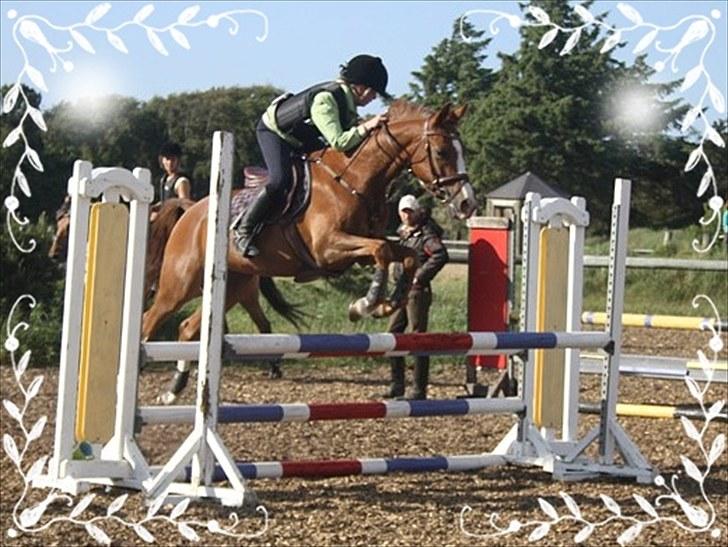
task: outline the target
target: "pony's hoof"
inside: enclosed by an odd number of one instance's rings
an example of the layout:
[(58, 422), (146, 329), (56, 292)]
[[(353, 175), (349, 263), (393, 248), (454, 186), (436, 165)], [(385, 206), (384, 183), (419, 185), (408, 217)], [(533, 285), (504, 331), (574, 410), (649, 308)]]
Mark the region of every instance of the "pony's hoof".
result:
[(280, 379), (284, 376), (283, 375), (280, 365), (276, 363), (272, 364), (271, 363), (268, 373), (268, 377), (271, 379)]
[(174, 403), (177, 397), (174, 393), (168, 391), (156, 397), (156, 403), (163, 405), (170, 405)]
[(372, 317), (379, 318), (383, 318), (388, 317), (394, 313), (400, 306), (394, 304), (388, 301), (386, 301), (376, 306), (372, 312)]
[(182, 392), (187, 386), (190, 374), (190, 370), (182, 370), (184, 371), (177, 370), (175, 374), (168, 387), (168, 391), (175, 396)]
[(361, 319), (370, 313), (371, 307), (369, 301), (364, 297), (363, 297), (349, 304), (348, 311), (348, 316), (350, 321), (355, 322)]

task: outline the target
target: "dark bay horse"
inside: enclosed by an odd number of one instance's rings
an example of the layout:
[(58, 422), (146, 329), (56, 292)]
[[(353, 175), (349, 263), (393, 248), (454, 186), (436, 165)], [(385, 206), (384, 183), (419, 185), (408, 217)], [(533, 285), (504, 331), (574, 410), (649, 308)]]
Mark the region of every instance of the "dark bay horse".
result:
[[(417, 265), (416, 253), (384, 238), (387, 215), (387, 191), (391, 182), (408, 167), (425, 189), (450, 208), (457, 217), (464, 219), (473, 213), (476, 205), (472, 188), (467, 178), (457, 127), (466, 107), (453, 108), (448, 104), (436, 113), (405, 101), (396, 101), (389, 109), (387, 123), (371, 132), (366, 140), (350, 155), (327, 149), (311, 156), (312, 189), (310, 205), (297, 222), (296, 228), (310, 256), (306, 257), (288, 241), (283, 227), (274, 224), (266, 227), (257, 239), (261, 255), (251, 259), (242, 257), (232, 245), (228, 248), (228, 284), (225, 312), (246, 293), (257, 288), (259, 277), (285, 276), (301, 281), (342, 273), (354, 263), (365, 265), (374, 264), (377, 272), (386, 272), (391, 262), (403, 262), (405, 284), (400, 293), (408, 293)], [(192, 206), (174, 227), (166, 247), (155, 300), (143, 317), (142, 338), (147, 341), (165, 318), (201, 292), (205, 253), (207, 199)], [(202, 315), (199, 309), (180, 325), (180, 342), (198, 338)], [(372, 313), (384, 302), (384, 288), (382, 284), (357, 301), (365, 312)]]

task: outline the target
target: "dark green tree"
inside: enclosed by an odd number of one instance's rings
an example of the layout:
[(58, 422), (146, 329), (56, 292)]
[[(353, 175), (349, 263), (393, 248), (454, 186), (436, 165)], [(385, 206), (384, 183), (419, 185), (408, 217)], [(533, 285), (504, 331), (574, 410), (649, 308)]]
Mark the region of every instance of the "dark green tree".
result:
[[(195, 179), (196, 184), (209, 185), (212, 135), (216, 130), (231, 131), (235, 137), (236, 164), (235, 172), (239, 173), (241, 168), (246, 165), (262, 165), (262, 160), (256, 138), (255, 128), (262, 114), (270, 103), (282, 91), (269, 86), (254, 86), (243, 88), (215, 88), (203, 92), (176, 94), (163, 98), (154, 98), (147, 103), (146, 108), (158, 115), (164, 128), (164, 140), (173, 140), (180, 143), (184, 152), (182, 160), (183, 165)], [(155, 181), (161, 173), (159, 167), (155, 162)]]
[[(451, 36), (439, 42), (425, 58), (420, 70), (412, 72), (415, 81), (409, 84), (411, 90), (410, 99), (428, 106), (438, 108), (448, 102), (463, 104), (483, 97), (489, 91), (493, 78), (492, 70), (483, 67), (486, 57), (485, 50), (492, 39), (483, 39), (484, 31), (477, 30), (469, 21), (463, 20), (461, 33), (461, 18), (454, 20)], [(463, 35), (470, 39), (465, 41)]]
[[(665, 174), (668, 161), (653, 152), (675, 153), (662, 138), (663, 132), (681, 116), (684, 110), (678, 103), (663, 100), (676, 84), (652, 85), (645, 84), (652, 73), (641, 58), (630, 67), (615, 60), (609, 51), (601, 52), (611, 36), (602, 36), (597, 26), (591, 24), (576, 31), (557, 31), (541, 26), (521, 26), (521, 47), (512, 55), (500, 55), (502, 66), (491, 92), (478, 103), (465, 122), (463, 133), (469, 154), (469, 170), (482, 191), (487, 191), (508, 181), (526, 171), (532, 171), (570, 194), (587, 197), (594, 224), (604, 226), (611, 200), (612, 180), (616, 177), (638, 178), (646, 173)], [(535, 1), (523, 7), (527, 17), (536, 20), (526, 9), (541, 8), (553, 22), (567, 29), (577, 29), (585, 23), (566, 0)], [(627, 91), (639, 93), (655, 110), (651, 125), (627, 127), (620, 116)], [(652, 150), (652, 156), (646, 159), (641, 155)]]

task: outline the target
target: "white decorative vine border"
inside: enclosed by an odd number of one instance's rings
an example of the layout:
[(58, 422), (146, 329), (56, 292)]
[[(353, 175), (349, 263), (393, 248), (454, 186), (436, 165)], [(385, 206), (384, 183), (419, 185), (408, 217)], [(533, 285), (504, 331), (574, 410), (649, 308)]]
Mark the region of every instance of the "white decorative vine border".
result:
[[(677, 61), (681, 52), (691, 45), (703, 43), (699, 63), (685, 73), (679, 92), (685, 92), (703, 79), (705, 88), (697, 103), (692, 105), (682, 121), (681, 132), (686, 135), (698, 120), (702, 121), (702, 134), (698, 143), (691, 152), (684, 167), (685, 172), (693, 170), (702, 162), (706, 168), (695, 194), (702, 198), (710, 188), (714, 194), (708, 200), (710, 216), (703, 216), (698, 222), (705, 227), (715, 223), (714, 235), (707, 246), (701, 248), (697, 239), (692, 242), (693, 249), (700, 253), (707, 253), (718, 240), (721, 227), (721, 212), (724, 202), (718, 191), (712, 166), (703, 148), (709, 143), (721, 148), (726, 147), (722, 137), (713, 129), (705, 113), (708, 97), (713, 107), (719, 114), (725, 114), (725, 98), (704, 66), (705, 58), (714, 42), (716, 31), (713, 21), (705, 15), (690, 15), (669, 26), (658, 26), (645, 21), (637, 9), (626, 3), (617, 3), (617, 9), (632, 25), (616, 27), (596, 18), (586, 7), (576, 4), (573, 9), (584, 23), (569, 29), (552, 22), (547, 12), (538, 6), (527, 6), (526, 11), (530, 18), (495, 10), (479, 9), (470, 10), (461, 17), (461, 37), (468, 42), (471, 38), (464, 33), (464, 22), (474, 15), (490, 16), (489, 30), (494, 36), (499, 33), (498, 23), (505, 20), (513, 30), (524, 26), (545, 28), (537, 48), (546, 49), (560, 33), (569, 35), (559, 55), (567, 55), (577, 46), (583, 30), (589, 27), (598, 27), (606, 33), (600, 52), (605, 54), (633, 34), (640, 38), (632, 50), (633, 54), (645, 53), (650, 47), (666, 56), (654, 64), (655, 71), (660, 72), (670, 63), (673, 72), (678, 72)], [(656, 496), (652, 502), (634, 492), (633, 498), (647, 518), (640, 518), (624, 515), (618, 503), (608, 495), (600, 494), (601, 501), (612, 515), (595, 523), (585, 517), (576, 501), (566, 492), (559, 492), (568, 511), (562, 514), (548, 501), (539, 496), (538, 503), (546, 519), (521, 521), (514, 519), (502, 525), (500, 513), (491, 513), (487, 520), (492, 532), (481, 534), (470, 532), (465, 518), (474, 510), (466, 504), (460, 512), (459, 527), (464, 536), (475, 538), (495, 538), (529, 531), (528, 542), (535, 542), (547, 536), (557, 524), (564, 522), (577, 523), (583, 526), (573, 538), (574, 544), (586, 541), (596, 529), (618, 522), (630, 525), (616, 539), (621, 546), (636, 540), (643, 530), (656, 523), (669, 523), (696, 534), (709, 532), (713, 538), (721, 537), (721, 528), (714, 527), (717, 517), (716, 508), (705, 492), (704, 483), (715, 463), (726, 449), (725, 433), (716, 434), (711, 444), (705, 437), (711, 423), (724, 408), (726, 401), (721, 399), (706, 409), (705, 395), (712, 381), (716, 362), (723, 345), (719, 327), (710, 327), (712, 334), (708, 344), (711, 359), (701, 349), (696, 352), (707, 381), (702, 387), (693, 378), (686, 376), (685, 381), (691, 395), (699, 404), (705, 420), (699, 431), (689, 419), (681, 416), (681, 422), (687, 436), (697, 444), (705, 461), (699, 465), (686, 456), (680, 455), (685, 474), (699, 485), (702, 501), (708, 507), (707, 511), (685, 500), (677, 488), (678, 475), (672, 475), (669, 485), (661, 475), (655, 478), (655, 485), (667, 492)], [(675, 517), (660, 515), (659, 508), (666, 502), (676, 503), (687, 519), (686, 523)], [(720, 316), (712, 300), (706, 295), (697, 295), (691, 303), (697, 309), (703, 300), (711, 307), (716, 325), (720, 325)], [(682, 36), (672, 47), (663, 46), (657, 38), (674, 40), (673, 30)], [(722, 15), (719, 10), (711, 10), (711, 18), (718, 20)]]
[[(24, 64), (15, 82), (3, 99), (2, 112), (8, 113), (14, 110), (21, 98), (24, 111), (18, 126), (10, 132), (3, 143), (6, 148), (22, 141), (25, 149), (15, 168), (10, 194), (5, 200), (7, 230), (20, 252), (32, 252), (37, 244), (31, 239), (25, 247), (16, 238), (13, 228), (27, 225), (29, 221), (19, 213), (18, 188), (28, 199), (33, 195), (23, 169), (25, 163), (37, 171), (43, 172), (42, 160), (25, 137), (24, 126), (28, 118), (42, 131), (48, 130), (41, 111), (31, 106), (20, 84), (26, 78), (43, 91), (48, 91), (43, 72), (31, 64), (21, 38), (44, 47), (52, 62), (50, 71), (55, 72), (59, 64), (67, 72), (75, 68), (67, 56), (77, 47), (90, 55), (95, 49), (85, 32), (95, 36), (101, 34), (121, 53), (129, 53), (121, 33), (128, 26), (143, 28), (152, 47), (161, 55), (169, 55), (162, 37), (168, 36), (183, 49), (191, 49), (182, 28), (204, 26), (215, 28), (222, 22), (230, 25), (229, 34), (236, 35), (239, 28), (235, 15), (252, 14), (262, 18), (265, 27), (256, 40), (263, 42), (268, 35), (268, 18), (258, 10), (233, 10), (198, 18), (200, 6), (194, 4), (181, 11), (176, 21), (160, 28), (144, 22), (153, 14), (154, 4), (147, 4), (130, 20), (113, 27), (104, 27), (98, 24), (111, 8), (111, 3), (102, 3), (91, 9), (83, 21), (67, 26), (57, 26), (41, 16), (29, 15), (19, 16), (14, 9), (6, 14), (13, 21), (13, 38), (24, 59)], [(719, 196), (712, 167), (703, 150), (708, 141), (719, 147), (726, 146), (703, 112), (708, 98), (718, 113), (725, 113), (725, 99), (713, 82), (703, 63), (715, 37), (715, 26), (707, 16), (689, 16), (668, 27), (660, 27), (644, 21), (637, 10), (627, 4), (618, 4), (618, 9), (633, 25), (617, 28), (598, 20), (582, 5), (573, 7), (585, 23), (579, 27), (567, 28), (554, 24), (544, 10), (533, 6), (527, 9), (533, 20), (526, 20), (517, 15), (489, 10), (470, 10), (462, 18), (478, 14), (494, 16), (489, 28), (494, 35), (498, 33), (497, 23), (504, 18), (514, 29), (524, 25), (546, 27), (538, 48), (548, 47), (560, 32), (571, 34), (560, 54), (565, 56), (577, 45), (583, 29), (592, 25), (602, 27), (608, 34), (601, 52), (609, 51), (632, 31), (647, 30), (634, 48), (633, 53), (645, 52), (651, 46), (667, 56), (654, 67), (661, 72), (669, 62), (675, 72), (679, 53), (689, 45), (704, 41), (700, 63), (686, 73), (680, 91), (685, 91), (702, 79), (706, 85), (700, 99), (685, 116), (681, 127), (684, 134), (701, 119), (703, 131), (700, 141), (687, 160), (685, 172), (704, 162), (706, 169), (696, 194), (701, 197), (712, 187), (713, 195), (708, 201), (710, 216), (699, 220), (703, 226), (717, 225), (711, 242), (702, 249), (695, 240), (692, 247), (698, 252), (706, 252), (717, 242), (723, 199)], [(24, 400), (20, 408), (10, 400), (3, 400), (5, 411), (17, 422), (24, 436), (24, 443), (20, 448), (12, 436), (3, 434), (3, 448), (23, 478), (24, 488), (13, 509), (13, 527), (6, 534), (13, 539), (21, 533), (38, 533), (59, 522), (70, 522), (84, 527), (92, 538), (103, 545), (112, 541), (100, 526), (102, 522), (114, 521), (132, 529), (143, 540), (152, 543), (155, 539), (144, 525), (156, 521), (174, 525), (182, 537), (192, 541), (200, 541), (195, 527), (210, 533), (243, 539), (260, 536), (268, 530), (268, 514), (262, 506), (258, 509), (265, 519), (263, 527), (254, 534), (240, 534), (235, 530), (240, 521), (235, 513), (230, 516), (231, 523), (225, 528), (216, 519), (205, 522), (181, 519), (190, 500), (183, 500), (167, 515), (160, 515), (161, 501), (152, 504), (144, 518), (130, 523), (117, 515), (127, 500), (127, 495), (118, 496), (107, 508), (106, 515), (87, 518), (80, 518), (94, 498), (94, 494), (85, 495), (67, 515), (38, 524), (49, 505), (57, 500), (74, 506), (74, 498), (52, 491), (40, 504), (21, 510), (31, 482), (45, 467), (47, 457), (40, 458), (28, 467), (23, 461), (28, 446), (42, 434), (48, 417), (42, 416), (29, 430), (24, 423), (26, 411), (42, 385), (43, 376), (36, 376), (29, 384), (24, 377), (32, 354), (26, 350), (18, 360), (15, 354), (20, 348), (17, 332), (29, 328), (22, 320), (13, 326), (13, 317), (20, 303), (27, 300), (30, 308), (35, 306), (35, 299), (28, 294), (18, 297), (8, 316), (5, 349), (10, 353), (14, 375)], [(465, 505), (459, 518), (462, 534), (472, 537), (497, 537), (532, 529), (528, 541), (544, 538), (559, 521), (574, 521), (584, 525), (574, 538), (575, 543), (585, 541), (594, 530), (615, 521), (629, 522), (631, 526), (617, 539), (621, 545), (636, 539), (644, 528), (661, 521), (669, 521), (684, 529), (698, 533), (710, 531), (715, 538), (721, 534), (719, 529), (711, 529), (716, 519), (715, 508), (704, 492), (704, 483), (713, 464), (725, 450), (725, 434), (716, 435), (709, 450), (703, 444), (709, 423), (722, 411), (725, 401), (719, 401), (706, 410), (703, 399), (712, 378), (711, 360), (699, 349), (698, 356), (709, 381), (702, 387), (690, 378), (685, 379), (690, 393), (700, 403), (706, 421), (700, 431), (685, 417), (681, 421), (688, 437), (698, 443), (706, 461), (704, 471), (683, 455), (681, 459), (687, 475), (698, 483), (709, 512), (689, 504), (678, 493), (675, 475), (668, 486), (660, 476), (655, 484), (669, 492), (656, 497), (652, 503), (635, 493), (633, 497), (649, 518), (642, 520), (622, 515), (619, 505), (609, 496), (600, 495), (605, 507), (615, 515), (598, 522), (587, 521), (572, 496), (561, 492), (569, 513), (562, 515), (546, 500), (539, 498), (540, 507), (548, 519), (522, 522), (513, 519), (506, 527), (498, 524), (499, 514), (491, 514), (489, 522), (496, 532), (484, 535), (468, 532), (464, 518), (473, 509)], [(690, 525), (671, 517), (661, 517), (657, 509), (664, 501), (673, 501), (681, 507)], [(689, 26), (673, 48), (664, 48), (656, 39), (660, 33), (665, 34), (684, 27), (689, 21)], [(42, 31), (42, 26), (67, 33), (70, 39), (64, 46), (53, 45)], [(713, 365), (722, 347), (720, 332), (714, 330), (709, 344)], [(707, 301), (718, 319), (718, 311), (706, 295), (694, 298), (693, 306), (698, 307), (701, 299)], [(720, 13), (714, 9), (710, 16), (718, 20)]]
[[(123, 31), (130, 26), (143, 29), (150, 44), (162, 56), (169, 54), (163, 38), (169, 37), (180, 47), (188, 50), (192, 47), (182, 29), (206, 26), (215, 29), (222, 23), (229, 25), (229, 35), (236, 35), (240, 27), (235, 16), (254, 15), (262, 19), (263, 31), (255, 38), (262, 43), (268, 36), (268, 18), (262, 11), (251, 9), (236, 9), (200, 17), (201, 6), (192, 4), (181, 11), (176, 20), (164, 26), (155, 26), (146, 22), (156, 9), (153, 3), (146, 4), (129, 20), (112, 27), (104, 26), (100, 22), (113, 6), (106, 2), (97, 5), (90, 10), (83, 21), (64, 26), (56, 25), (46, 18), (35, 15), (20, 15), (12, 8), (6, 16), (14, 22), (12, 34), (24, 62), (16, 80), (2, 100), (2, 113), (7, 114), (22, 106), (24, 111), (17, 126), (8, 133), (2, 145), (8, 148), (22, 142), (24, 149), (14, 169), (10, 193), (3, 202), (7, 210), (6, 227), (15, 245), (22, 253), (31, 253), (37, 246), (32, 238), (25, 247), (15, 235), (14, 228), (27, 225), (30, 221), (19, 213), (20, 202), (16, 196), (17, 189), (30, 199), (33, 194), (24, 171), (25, 165), (39, 172), (45, 170), (40, 156), (30, 145), (24, 131), (25, 124), (28, 119), (42, 131), (47, 131), (47, 125), (40, 110), (32, 106), (21, 85), (25, 79), (43, 91), (49, 91), (42, 70), (31, 63), (25, 47), (25, 42), (40, 45), (48, 54), (51, 60), (50, 72), (55, 72), (59, 65), (68, 73), (75, 68), (69, 56), (77, 48), (88, 54), (96, 54), (91, 38), (101, 34), (115, 49), (124, 54), (130, 53), (123, 39)], [(14, 324), (14, 315), (19, 305), (27, 299), (29, 308), (35, 307), (36, 301), (32, 295), (24, 294), (17, 299), (8, 315), (4, 348), (10, 354), (14, 376), (24, 400), (21, 406), (10, 400), (3, 400), (4, 409), (18, 425), (24, 438), (20, 447), (12, 435), (3, 434), (3, 449), (23, 479), (23, 491), (13, 507), (12, 519), (14, 527), (6, 531), (7, 537), (16, 538), (21, 534), (39, 533), (61, 522), (81, 525), (96, 542), (107, 545), (112, 541), (100, 524), (113, 522), (131, 530), (146, 543), (153, 543), (156, 539), (145, 526), (156, 521), (174, 526), (182, 538), (197, 542), (201, 539), (196, 528), (214, 535), (242, 539), (258, 538), (267, 532), (269, 523), (268, 512), (264, 506), (258, 506), (255, 511), (264, 519), (260, 529), (253, 533), (241, 533), (237, 528), (241, 521), (236, 513), (231, 513), (225, 526), (217, 520), (199, 521), (182, 518), (190, 503), (190, 498), (183, 499), (166, 515), (160, 513), (165, 498), (161, 496), (150, 505), (144, 517), (132, 522), (118, 515), (128, 499), (128, 493), (117, 497), (108, 506), (104, 515), (90, 517), (82, 515), (96, 497), (93, 493), (85, 495), (77, 502), (73, 497), (52, 489), (41, 502), (23, 509), (32, 481), (44, 470), (48, 456), (41, 457), (29, 466), (23, 461), (30, 444), (42, 435), (48, 416), (41, 416), (29, 430), (25, 425), (25, 416), (31, 402), (39, 393), (43, 380), (43, 375), (35, 376), (29, 383), (25, 376), (32, 351), (25, 351), (19, 360), (16, 355), (20, 348), (17, 331), (29, 329), (29, 325), (23, 321)], [(52, 518), (39, 525), (47, 508), (55, 502), (61, 502), (72, 508), (67, 515)], [(43, 27), (66, 35), (70, 39), (63, 45), (55, 45), (43, 31)]]

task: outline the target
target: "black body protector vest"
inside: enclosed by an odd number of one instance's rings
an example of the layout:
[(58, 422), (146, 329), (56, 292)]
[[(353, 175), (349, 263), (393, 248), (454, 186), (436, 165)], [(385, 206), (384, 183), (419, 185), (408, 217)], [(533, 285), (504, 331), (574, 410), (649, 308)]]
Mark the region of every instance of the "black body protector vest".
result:
[(339, 82), (333, 81), (317, 84), (295, 95), (285, 95), (277, 99), (278, 105), (275, 111), (275, 120), (278, 127), (282, 132), (292, 136), (303, 144), (302, 151), (308, 153), (325, 148), (328, 144), (310, 119), (312, 104), (315, 96), (320, 92), (327, 91), (332, 93), (337, 103), (340, 121), (343, 129), (348, 129), (357, 121), (351, 118), (347, 106), (346, 95)]
[(165, 201), (169, 199), (178, 197), (174, 190), (174, 186), (179, 178), (186, 178), (190, 181), (191, 191), (191, 196), (194, 201), (200, 198), (196, 196), (195, 187), (192, 177), (185, 172), (175, 173), (175, 175), (168, 179), (166, 174), (163, 174), (159, 181), (158, 196), (159, 201)]

